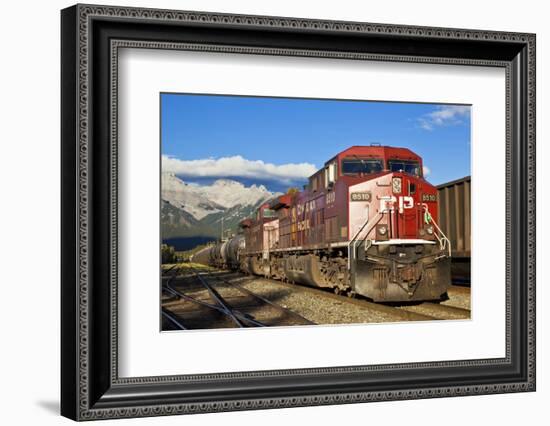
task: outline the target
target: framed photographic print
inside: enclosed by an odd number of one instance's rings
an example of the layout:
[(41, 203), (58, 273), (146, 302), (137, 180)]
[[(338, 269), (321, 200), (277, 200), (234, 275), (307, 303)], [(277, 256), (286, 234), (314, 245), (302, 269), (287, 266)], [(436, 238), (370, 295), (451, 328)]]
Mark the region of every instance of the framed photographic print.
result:
[(535, 391), (535, 36), (531, 34), (84, 5), (62, 10), (62, 414), (76, 420), (131, 417), (527, 391)]

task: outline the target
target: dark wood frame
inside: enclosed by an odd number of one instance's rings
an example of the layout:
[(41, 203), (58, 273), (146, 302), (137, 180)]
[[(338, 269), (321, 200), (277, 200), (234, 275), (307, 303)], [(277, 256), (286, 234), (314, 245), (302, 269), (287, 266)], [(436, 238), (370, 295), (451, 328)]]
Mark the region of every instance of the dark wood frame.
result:
[[(267, 408), (526, 391), (535, 391), (535, 35), (527, 34), (345, 22), (81, 5), (61, 11), (62, 37), (62, 153), (62, 277), (61, 300), (62, 340), (61, 413), (76, 420)], [(355, 60), (376, 60), (494, 66), (506, 68), (507, 112), (506, 222), (507, 340), (506, 358), (373, 366), (345, 366), (297, 370), (283, 370), (187, 376), (119, 378), (117, 371), (116, 203), (117, 197), (116, 140), (116, 50), (123, 46), (169, 49), (194, 49), (266, 54), (328, 57)]]

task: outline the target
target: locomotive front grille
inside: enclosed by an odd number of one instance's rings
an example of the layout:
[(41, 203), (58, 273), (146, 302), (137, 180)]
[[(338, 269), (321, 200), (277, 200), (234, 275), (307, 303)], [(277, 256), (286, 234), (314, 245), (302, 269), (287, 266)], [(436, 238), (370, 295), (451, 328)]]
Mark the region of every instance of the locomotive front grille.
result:
[(413, 284), (418, 281), (421, 277), (421, 268), (417, 267), (422, 265), (417, 264), (411, 265), (398, 265), (397, 272), (395, 277), (395, 281), (404, 283)]
[(446, 291), (450, 284), (449, 263), (450, 259), (446, 253), (440, 251), (438, 245), (430, 244), (423, 246), (423, 250), (418, 250), (418, 244), (401, 245), (373, 245), (367, 248), (365, 255), (355, 259), (353, 285), (354, 291), (376, 301), (403, 301), (426, 300), (438, 300)]

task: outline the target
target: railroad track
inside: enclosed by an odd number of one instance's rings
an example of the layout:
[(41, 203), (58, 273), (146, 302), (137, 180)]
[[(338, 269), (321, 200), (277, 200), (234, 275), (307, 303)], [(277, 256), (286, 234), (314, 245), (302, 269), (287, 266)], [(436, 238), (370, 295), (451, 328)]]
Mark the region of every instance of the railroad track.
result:
[(455, 285), (454, 284), (450, 286), (449, 291), (449, 292), (453, 292), (459, 294), (470, 294), (471, 292), (471, 288), (469, 287), (457, 285)]
[[(362, 298), (350, 298), (322, 289), (286, 283), (261, 277), (247, 276), (237, 273), (228, 273), (227, 271), (187, 268), (187, 273), (184, 278), (195, 281), (199, 280), (201, 285), (208, 290), (209, 300), (200, 299), (181, 291), (182, 286), (176, 288), (167, 280), (168, 285), (162, 289), (172, 296), (172, 300), (182, 299), (210, 310), (214, 310), (231, 319), (233, 327), (257, 327), (279, 325), (311, 325), (317, 323), (306, 318), (315, 319), (304, 311), (291, 305), (287, 308), (273, 302), (271, 295), (267, 298), (257, 294), (258, 286), (252, 291), (245, 286), (250, 283), (266, 280), (272, 285), (289, 292), (300, 292), (312, 298), (322, 298), (326, 300), (331, 300), (338, 305), (352, 305), (384, 316), (384, 321), (390, 322), (409, 321), (426, 321), (470, 318), (470, 310), (459, 306), (427, 302), (408, 305), (388, 305), (372, 302)], [(470, 288), (452, 286), (449, 293), (458, 294), (469, 299)], [(274, 321), (274, 315), (277, 311), (282, 318), (291, 312), (295, 320)], [(249, 306), (254, 299), (255, 309), (252, 315), (243, 307), (245, 299)], [(260, 318), (262, 310), (271, 311), (271, 321), (266, 321)], [(191, 328), (219, 328), (226, 325), (209, 324)], [(227, 295), (227, 288), (239, 292), (242, 300), (232, 294)], [(180, 317), (180, 323), (185, 324), (181, 317), (181, 313), (172, 313)], [(173, 323), (172, 318), (167, 317), (165, 321)], [(265, 311), (262, 315), (270, 317)], [(320, 324), (327, 324), (321, 320)], [(167, 305), (164, 309), (170, 309)], [(174, 274), (173, 268), (170, 273)]]
[(432, 320), (436, 319), (440, 320), (457, 319), (469, 319), (471, 315), (471, 311), (467, 309), (454, 306), (428, 302), (423, 302), (421, 304), (400, 306), (397, 308), (406, 311), (416, 313), (430, 317)]
[[(362, 307), (369, 310), (383, 313), (394, 317), (396, 321), (421, 321), (451, 319), (469, 319), (471, 314), (469, 309), (451, 305), (443, 305), (438, 303), (426, 302), (408, 305), (398, 305), (394, 304), (390, 305), (372, 302), (366, 299), (360, 297), (352, 298), (342, 295), (337, 295), (328, 290), (300, 285), (286, 283), (276, 280), (266, 279), (270, 282), (285, 288), (310, 294), (314, 297), (320, 297), (337, 301), (343, 304), (350, 304)], [(461, 287), (454, 288), (454, 285), (450, 290), (463, 294), (469, 294), (470, 289)], [(267, 278), (247, 277), (248, 280), (263, 279)]]
[(293, 325), (312, 325), (313, 323), (300, 315), (223, 278), (215, 275), (208, 271), (191, 268), (186, 268), (188, 273), (182, 276), (187, 282), (177, 284), (176, 279), (181, 271), (179, 267), (165, 270), (162, 292), (170, 297), (164, 300), (162, 311), (164, 325), (169, 329), (220, 328), (236, 327), (240, 328)]
[(177, 329), (181, 330), (185, 330), (186, 328), (182, 323), (179, 317), (169, 310), (165, 308), (162, 308), (161, 311), (162, 317), (167, 320), (169, 324), (170, 324)]
[(337, 295), (332, 292), (321, 289), (299, 285), (286, 283), (280, 281), (268, 280), (286, 288), (295, 291), (299, 291), (304, 293), (308, 293), (314, 297), (320, 297), (336, 301), (343, 304), (349, 304), (390, 315), (394, 317), (398, 321), (418, 321), (433, 320), (433, 317), (417, 313), (406, 311), (400, 311), (393, 307), (368, 301), (368, 300), (357, 298), (352, 298), (342, 295)]

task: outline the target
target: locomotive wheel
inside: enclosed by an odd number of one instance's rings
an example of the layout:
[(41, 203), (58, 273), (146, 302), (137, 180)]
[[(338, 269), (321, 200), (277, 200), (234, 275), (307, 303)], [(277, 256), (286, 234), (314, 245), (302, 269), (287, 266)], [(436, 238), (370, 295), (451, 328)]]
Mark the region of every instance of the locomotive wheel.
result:
[(348, 293), (347, 291), (347, 296), (350, 298), (355, 298), (356, 294), (354, 291), (349, 291)]
[(334, 289), (334, 293), (337, 295), (340, 295), (341, 293), (341, 291), (339, 287), (335, 287)]

